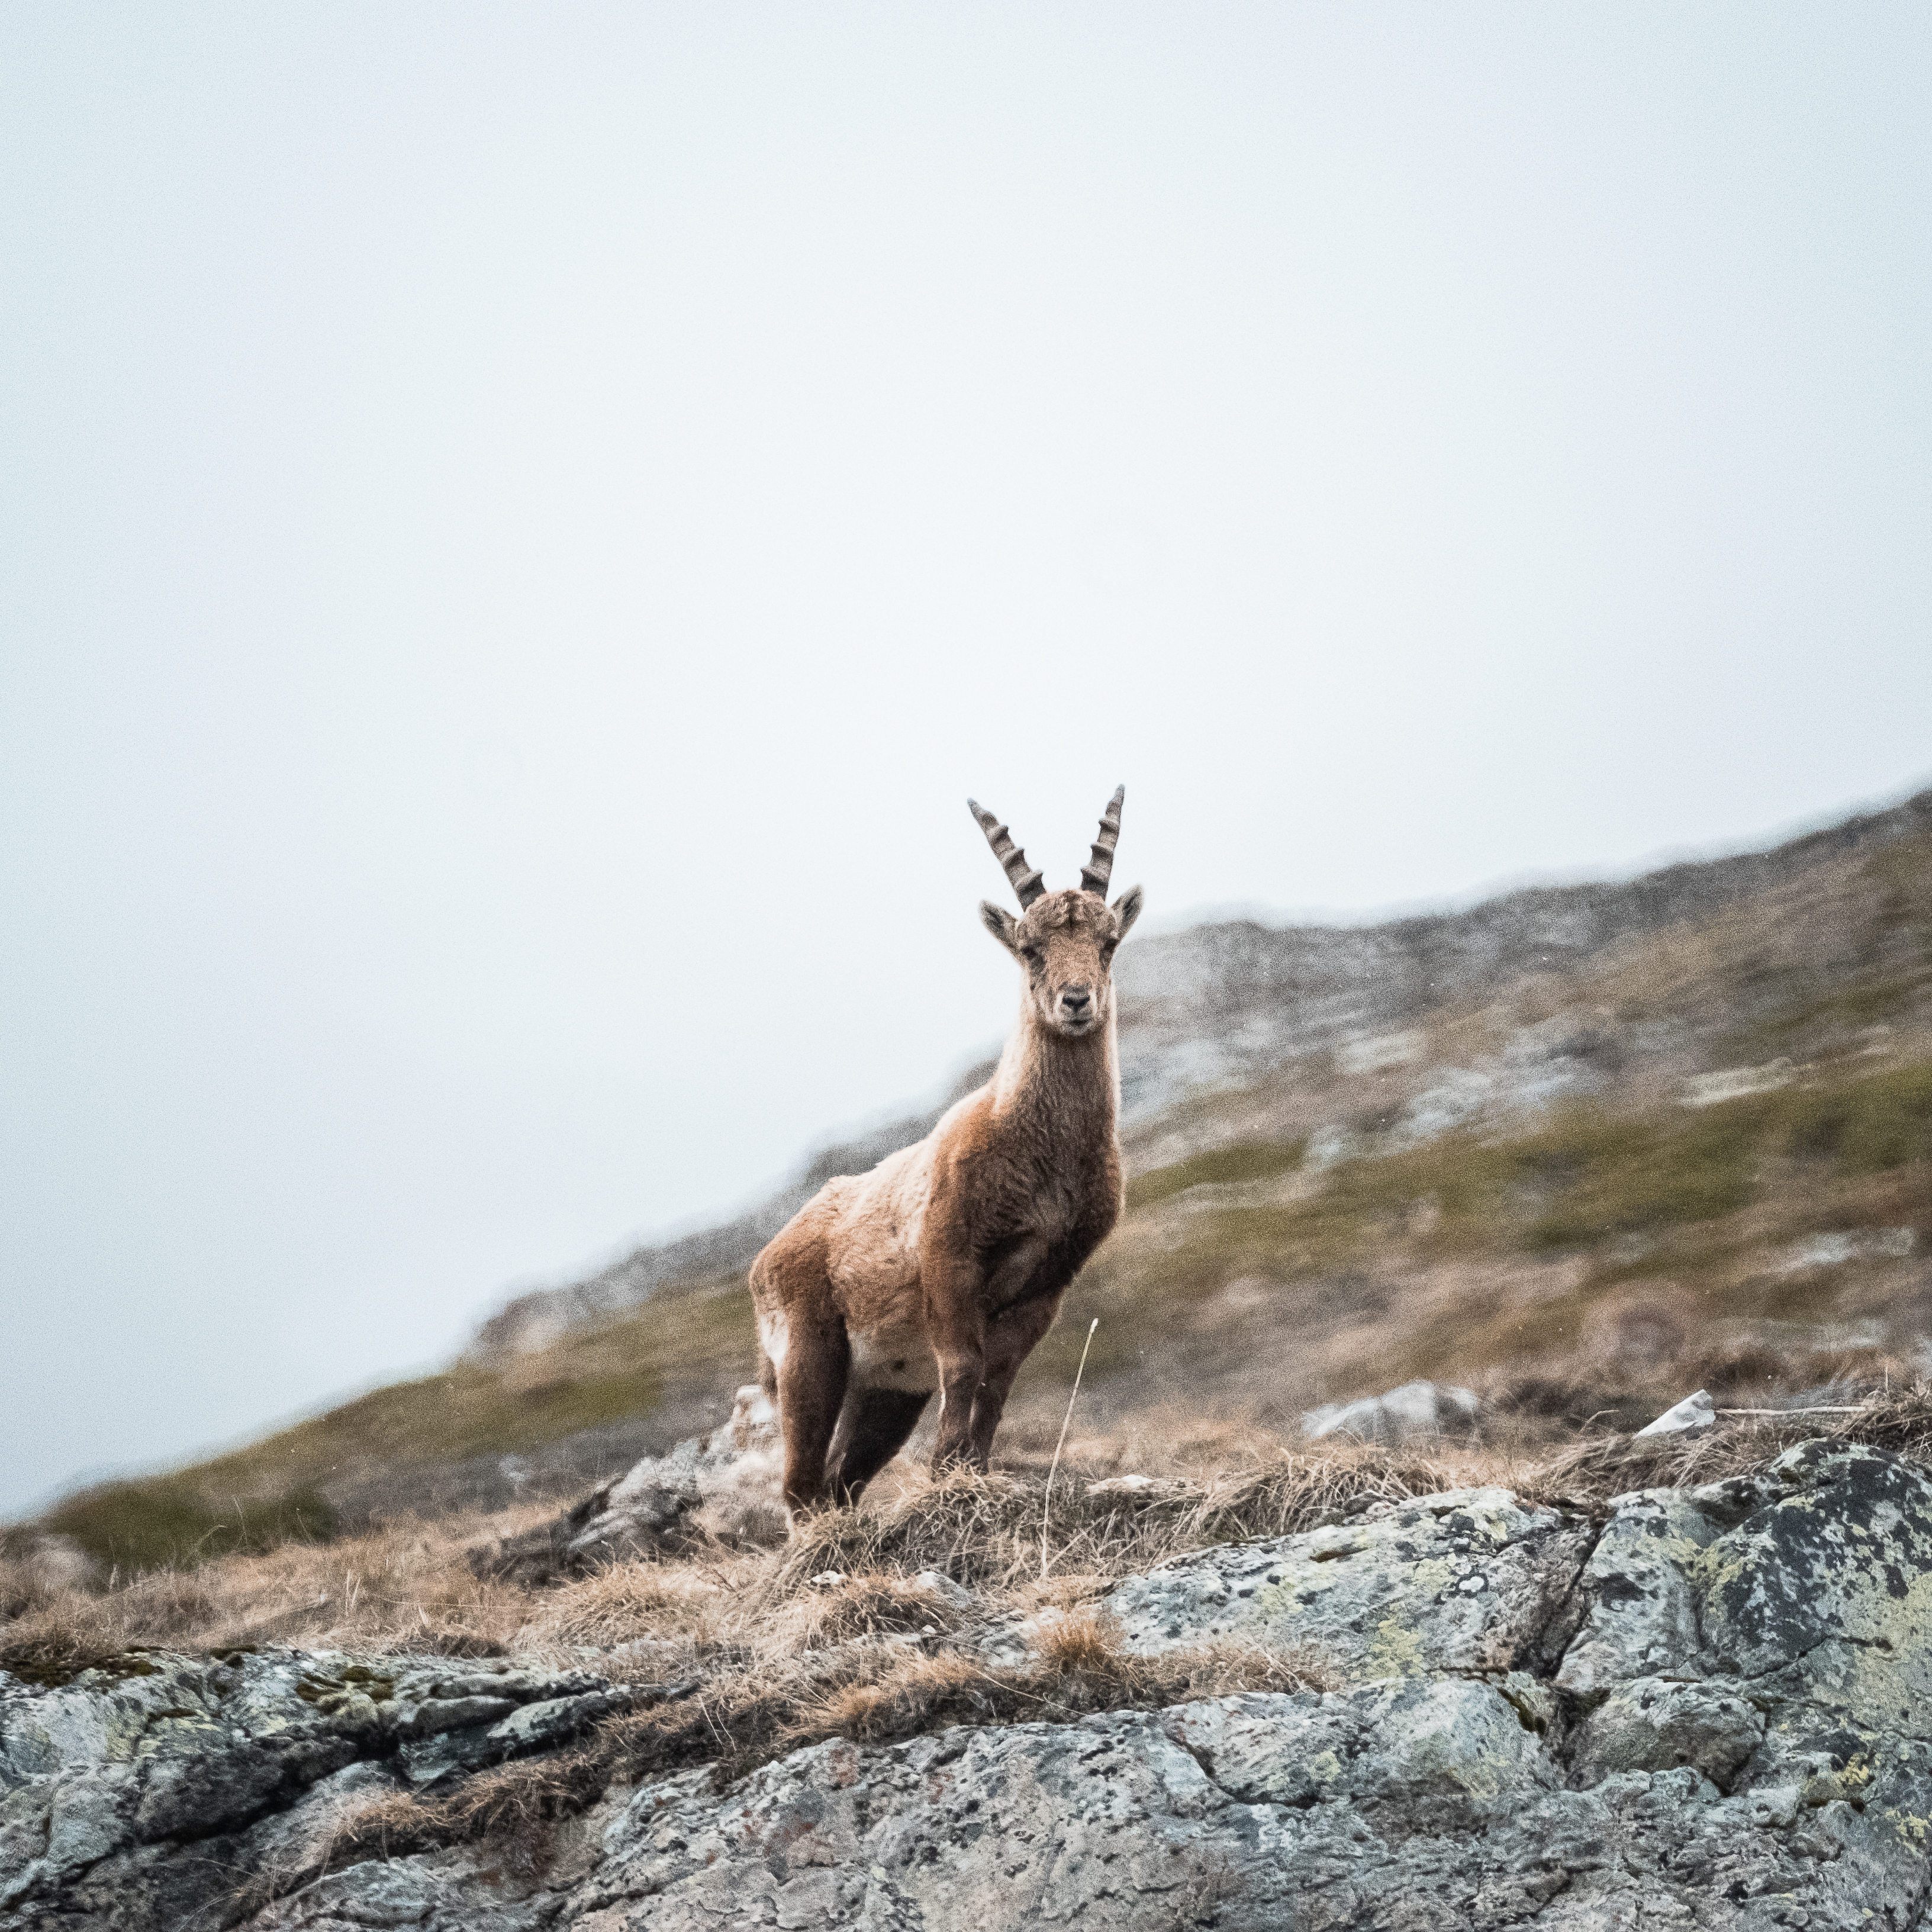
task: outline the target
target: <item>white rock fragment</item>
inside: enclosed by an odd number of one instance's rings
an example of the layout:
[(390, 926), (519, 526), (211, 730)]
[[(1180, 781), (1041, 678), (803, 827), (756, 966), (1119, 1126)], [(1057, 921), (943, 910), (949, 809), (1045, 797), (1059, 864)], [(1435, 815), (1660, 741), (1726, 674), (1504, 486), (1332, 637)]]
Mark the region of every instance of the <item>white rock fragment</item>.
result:
[(1439, 1387), (1426, 1380), (1417, 1380), (1378, 1396), (1341, 1404), (1324, 1405), (1302, 1414), (1302, 1431), (1312, 1439), (1352, 1435), (1366, 1442), (1394, 1442), (1414, 1436), (1467, 1429), (1474, 1423), (1480, 1406), (1474, 1392), (1459, 1387)]
[(1716, 1418), (1712, 1400), (1708, 1391), (1701, 1389), (1670, 1408), (1636, 1433), (1639, 1438), (1659, 1436), (1697, 1431), (1714, 1425)]
[(973, 1592), (952, 1578), (936, 1570), (926, 1570), (916, 1574), (912, 1580), (917, 1586), (938, 1594), (952, 1608), (962, 1611), (972, 1608), (976, 1600)]
[(1796, 1071), (1790, 1059), (1781, 1058), (1761, 1066), (1726, 1069), (1687, 1079), (1680, 1104), (1688, 1108), (1699, 1108), (1782, 1088), (1790, 1082)]

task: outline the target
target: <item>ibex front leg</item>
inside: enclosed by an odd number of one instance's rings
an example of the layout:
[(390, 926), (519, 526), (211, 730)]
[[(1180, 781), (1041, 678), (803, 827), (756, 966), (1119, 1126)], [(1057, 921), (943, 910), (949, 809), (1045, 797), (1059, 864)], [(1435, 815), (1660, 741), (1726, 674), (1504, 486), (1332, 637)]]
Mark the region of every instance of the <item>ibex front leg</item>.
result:
[[(1028, 1234), (1006, 1247), (990, 1266), (942, 1258), (937, 1273), (928, 1263), (926, 1273), (928, 1328), (940, 1378), (941, 1408), (932, 1465), (935, 1471), (962, 1462), (983, 1470), (988, 1466), (992, 1436), (1014, 1375), (1032, 1340), (1013, 1354), (1010, 1346), (1016, 1331), (1001, 1320), (1032, 1278), (1047, 1250), (1045, 1238)], [(986, 1418), (982, 1430), (975, 1426), (976, 1412)]]
[(984, 1370), (974, 1402), (970, 1426), (970, 1454), (974, 1466), (984, 1471), (988, 1466), (991, 1446), (1015, 1378), (1027, 1358), (1051, 1328), (1061, 1305), (1062, 1293), (1040, 1294), (1004, 1310), (989, 1328), (986, 1338)]

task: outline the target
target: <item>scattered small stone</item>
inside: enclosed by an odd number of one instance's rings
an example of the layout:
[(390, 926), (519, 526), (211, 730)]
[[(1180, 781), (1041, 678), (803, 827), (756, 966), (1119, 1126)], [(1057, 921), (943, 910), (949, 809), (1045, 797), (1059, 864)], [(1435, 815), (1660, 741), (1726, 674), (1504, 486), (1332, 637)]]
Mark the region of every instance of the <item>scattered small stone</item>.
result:
[(915, 1584), (937, 1594), (955, 1610), (964, 1610), (971, 1608), (976, 1600), (974, 1592), (942, 1572), (930, 1569), (918, 1573), (913, 1580)]
[(1701, 1389), (1670, 1408), (1636, 1433), (1641, 1438), (1698, 1431), (1714, 1426), (1717, 1419), (1712, 1400), (1707, 1390)]

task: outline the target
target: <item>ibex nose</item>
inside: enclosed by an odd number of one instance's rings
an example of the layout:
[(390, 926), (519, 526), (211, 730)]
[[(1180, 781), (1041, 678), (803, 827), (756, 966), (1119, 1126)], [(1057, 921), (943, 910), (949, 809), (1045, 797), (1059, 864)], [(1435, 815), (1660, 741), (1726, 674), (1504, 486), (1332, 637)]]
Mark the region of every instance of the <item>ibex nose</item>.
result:
[(1088, 988), (1082, 985), (1065, 987), (1060, 994), (1061, 1000), (1070, 1015), (1078, 1016), (1084, 1012), (1091, 1004), (1091, 995)]

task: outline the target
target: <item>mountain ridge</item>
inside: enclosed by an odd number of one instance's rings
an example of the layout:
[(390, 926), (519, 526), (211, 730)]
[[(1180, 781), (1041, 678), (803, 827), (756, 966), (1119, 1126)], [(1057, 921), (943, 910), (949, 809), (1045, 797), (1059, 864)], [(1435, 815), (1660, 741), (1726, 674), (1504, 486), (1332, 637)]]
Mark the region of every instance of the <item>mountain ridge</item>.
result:
[[(1122, 952), (1115, 973), (1120, 999), (1124, 1130), (1132, 1154), (1135, 1132), (1196, 1090), (1252, 1084), (1278, 1067), (1359, 1040), (1392, 1033), (1475, 992), (1535, 972), (1568, 972), (1622, 940), (1709, 916), (1795, 879), (1820, 864), (1932, 832), (1932, 788), (1887, 807), (1859, 812), (1760, 850), (1670, 863), (1625, 880), (1518, 886), (1456, 910), (1413, 913), (1366, 925), (1267, 924), (1253, 918), (1214, 922), (1148, 937)], [(465, 1354), (480, 1362), (501, 1363), (626, 1313), (665, 1290), (716, 1280), (742, 1270), (827, 1178), (864, 1170), (926, 1133), (947, 1107), (988, 1076), (989, 1060), (969, 1068), (934, 1108), (899, 1117), (813, 1154), (794, 1180), (746, 1211), (665, 1241), (647, 1243), (577, 1280), (516, 1294), (482, 1323)]]

